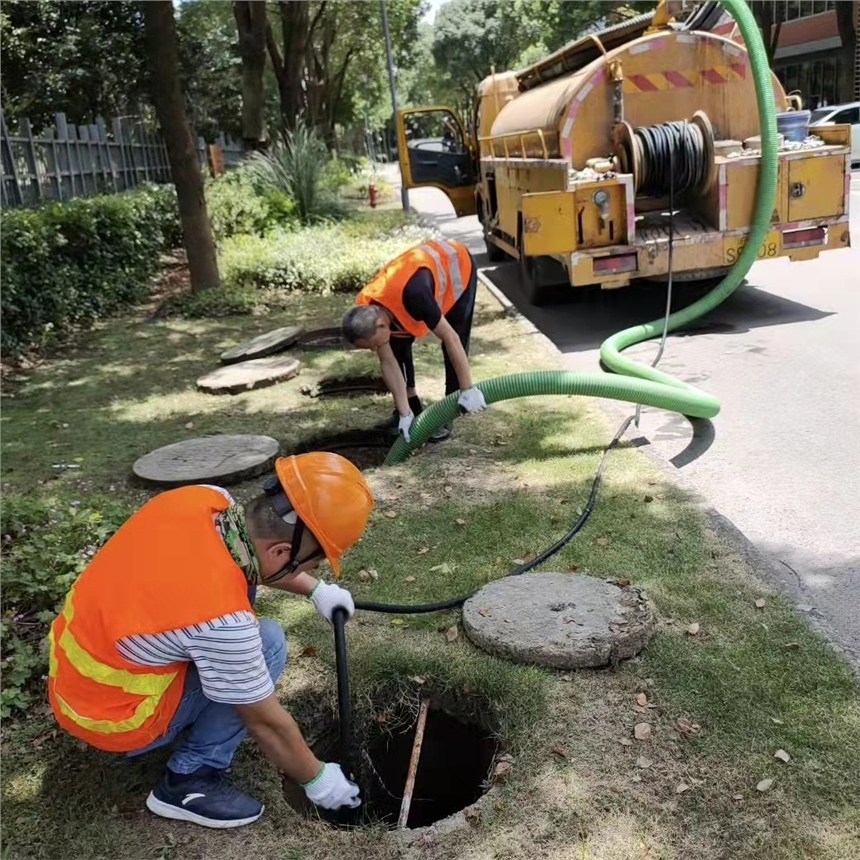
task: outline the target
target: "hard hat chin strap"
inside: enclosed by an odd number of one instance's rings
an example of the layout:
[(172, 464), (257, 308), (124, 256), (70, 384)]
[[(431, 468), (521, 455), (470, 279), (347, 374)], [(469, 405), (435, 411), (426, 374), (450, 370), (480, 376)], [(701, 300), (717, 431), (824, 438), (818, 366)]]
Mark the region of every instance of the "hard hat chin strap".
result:
[(260, 579), (265, 584), (271, 584), (295, 573), (299, 566), (310, 560), (314, 556), (304, 559), (298, 558), (304, 536), (306, 531), (312, 536), (305, 524), (293, 508), (277, 477), (266, 482), (264, 490), (273, 508), (284, 522), (293, 526), (293, 530), (288, 561), (281, 569), (269, 577)]

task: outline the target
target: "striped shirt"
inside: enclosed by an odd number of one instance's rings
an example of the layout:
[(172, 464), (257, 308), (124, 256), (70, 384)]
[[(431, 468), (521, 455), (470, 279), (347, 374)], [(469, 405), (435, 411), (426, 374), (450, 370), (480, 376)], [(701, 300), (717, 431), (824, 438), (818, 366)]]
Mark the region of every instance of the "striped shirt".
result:
[[(197, 670), (204, 695), (213, 702), (233, 704), (250, 704), (263, 700), (274, 692), (274, 686), (265, 662), (262, 643), (257, 620), (253, 613), (244, 610), (227, 614), (202, 623), (157, 634), (144, 634), (125, 637), (117, 642), (117, 649), (123, 658), (135, 664), (145, 666), (161, 666), (179, 662), (193, 662)], [(225, 495), (231, 503), (232, 498), (224, 489), (212, 487)]]

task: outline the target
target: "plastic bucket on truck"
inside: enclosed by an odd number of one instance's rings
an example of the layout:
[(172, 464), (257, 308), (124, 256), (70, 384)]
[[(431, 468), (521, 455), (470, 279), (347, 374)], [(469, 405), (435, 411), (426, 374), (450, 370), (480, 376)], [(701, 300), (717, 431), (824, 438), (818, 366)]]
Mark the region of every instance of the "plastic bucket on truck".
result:
[(800, 110), (780, 113), (776, 113), (777, 131), (785, 136), (785, 140), (802, 143), (809, 133), (809, 124), (811, 113), (809, 110)]

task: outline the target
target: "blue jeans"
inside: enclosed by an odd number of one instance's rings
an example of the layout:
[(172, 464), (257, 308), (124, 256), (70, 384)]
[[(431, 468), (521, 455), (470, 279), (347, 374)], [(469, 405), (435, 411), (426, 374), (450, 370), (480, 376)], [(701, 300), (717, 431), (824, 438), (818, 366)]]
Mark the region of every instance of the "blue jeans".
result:
[[(180, 740), (167, 763), (168, 769), (181, 774), (188, 774), (203, 766), (209, 766), (220, 770), (229, 767), (237, 748), (247, 734), (247, 729), (233, 706), (229, 704), (214, 702), (205, 697), (196, 667), (192, 665), (188, 669), (182, 698), (166, 733), (144, 748), (128, 753), (129, 756), (136, 756), (173, 742), (184, 729), (189, 729), (186, 735)], [(277, 681), (286, 664), (287, 648), (285, 633), (277, 621), (261, 617), (259, 625), (265, 661), (273, 682)]]

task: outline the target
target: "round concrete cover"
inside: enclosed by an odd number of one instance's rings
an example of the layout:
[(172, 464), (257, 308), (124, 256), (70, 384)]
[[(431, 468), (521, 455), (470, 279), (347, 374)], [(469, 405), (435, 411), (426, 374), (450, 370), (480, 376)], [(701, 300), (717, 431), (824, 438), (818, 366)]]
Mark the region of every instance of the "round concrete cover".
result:
[(197, 380), (197, 387), (202, 391), (214, 394), (234, 394), (271, 385), (291, 378), (297, 375), (300, 367), (300, 361), (287, 356), (274, 356), (266, 358), (256, 359), (222, 367), (207, 374)]
[(270, 470), (279, 451), (278, 441), (270, 437), (253, 435), (217, 435), (196, 438), (165, 446), (141, 457), (133, 464), (133, 471), (136, 476), (147, 483), (162, 487), (174, 487), (202, 483), (226, 485), (256, 476)]
[(294, 344), (304, 330), (298, 326), (286, 326), (281, 328), (265, 333), (229, 349), (221, 354), (220, 358), (221, 364), (232, 364), (237, 362), (265, 357), (279, 352)]
[(465, 603), (463, 610), (463, 623), (466, 634), (479, 647), (498, 656), (518, 662), (568, 669), (605, 666), (633, 656), (647, 644), (655, 625), (653, 608), (643, 593), (635, 587), (622, 587), (591, 576), (548, 572), (507, 577), (487, 585)]

